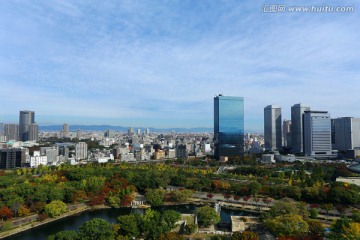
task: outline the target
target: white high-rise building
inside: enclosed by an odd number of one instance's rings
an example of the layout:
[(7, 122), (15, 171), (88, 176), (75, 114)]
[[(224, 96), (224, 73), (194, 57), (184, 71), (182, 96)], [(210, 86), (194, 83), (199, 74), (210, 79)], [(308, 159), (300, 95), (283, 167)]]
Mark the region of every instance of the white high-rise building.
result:
[(63, 137), (68, 138), (69, 136), (69, 124), (63, 124)]
[(332, 155), (331, 130), (331, 123), (330, 114), (326, 111), (305, 111), (304, 116), (304, 151), (305, 155), (310, 156)]
[(83, 138), (82, 137), (82, 133), (80, 129), (78, 131), (77, 129), (76, 137), (79, 139)]
[(310, 110), (310, 107), (304, 106), (304, 105), (300, 103), (301, 104), (296, 104), (291, 107), (291, 148), (292, 152), (297, 153), (301, 153), (304, 151), (303, 140), (304, 137), (303, 132), (303, 120), (304, 112)]
[(264, 133), (265, 145), (265, 149), (270, 150), (276, 150), (281, 149), (282, 145), (282, 129), (281, 112), (281, 108), (277, 106), (273, 105), (269, 105), (264, 108)]
[(78, 160), (87, 159), (87, 154), (88, 154), (87, 152), (88, 148), (86, 143), (84, 142), (80, 142), (75, 145), (75, 151), (76, 159)]

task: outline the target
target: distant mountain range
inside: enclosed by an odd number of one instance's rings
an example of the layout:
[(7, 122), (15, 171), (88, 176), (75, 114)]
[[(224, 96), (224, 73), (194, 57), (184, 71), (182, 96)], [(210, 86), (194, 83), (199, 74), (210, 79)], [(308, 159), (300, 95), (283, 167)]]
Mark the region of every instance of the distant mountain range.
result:
[[(80, 130), (85, 131), (105, 131), (109, 129), (119, 132), (127, 132), (129, 128), (129, 127), (120, 126), (102, 125), (70, 125), (70, 131), (76, 131), (80, 129)], [(213, 133), (213, 128), (200, 127), (194, 128), (157, 128), (149, 127), (150, 132), (163, 133), (168, 133), (172, 131), (174, 131), (178, 133)], [(63, 129), (63, 125), (51, 125), (47, 126), (39, 126), (40, 131), (45, 131), (49, 132), (60, 131)], [(140, 128), (142, 133), (147, 128), (145, 127), (134, 127), (134, 128), (135, 133)], [(259, 131), (250, 130), (246, 130), (246, 133), (259, 133)]]
[[(129, 127), (118, 126), (104, 125), (70, 125), (70, 131), (76, 131), (80, 129), (80, 130), (85, 131), (105, 131), (109, 129), (119, 132), (127, 132), (129, 128)], [(206, 128), (202, 127), (194, 128), (155, 128), (149, 127), (150, 132), (165, 133), (169, 132), (174, 131), (178, 133), (211, 133), (213, 132), (213, 128)], [(50, 131), (48, 132), (56, 131), (60, 131), (63, 129), (63, 125), (51, 125), (47, 126), (39, 126), (39, 130), (42, 131)], [(135, 133), (137, 129), (141, 129), (142, 133), (147, 128), (143, 127), (134, 127), (134, 129)]]

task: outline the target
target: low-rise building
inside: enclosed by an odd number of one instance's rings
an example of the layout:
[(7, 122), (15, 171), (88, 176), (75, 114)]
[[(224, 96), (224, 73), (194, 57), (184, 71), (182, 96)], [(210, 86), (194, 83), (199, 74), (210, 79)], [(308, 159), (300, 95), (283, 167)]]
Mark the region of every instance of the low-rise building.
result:
[(34, 153), (32, 157), (30, 157), (30, 167), (36, 168), (40, 165), (42, 165), (46, 166), (48, 162), (47, 156), (41, 156), (39, 151), (34, 151)]
[(266, 154), (262, 155), (261, 161), (262, 163), (271, 164), (276, 162), (274, 158), (274, 154)]
[(157, 160), (164, 159), (165, 157), (165, 151), (163, 150), (158, 149), (154, 154), (154, 159)]
[(0, 149), (0, 169), (11, 169), (24, 166), (25, 160), (23, 157), (23, 150), (20, 148), (2, 148), (4, 149)]

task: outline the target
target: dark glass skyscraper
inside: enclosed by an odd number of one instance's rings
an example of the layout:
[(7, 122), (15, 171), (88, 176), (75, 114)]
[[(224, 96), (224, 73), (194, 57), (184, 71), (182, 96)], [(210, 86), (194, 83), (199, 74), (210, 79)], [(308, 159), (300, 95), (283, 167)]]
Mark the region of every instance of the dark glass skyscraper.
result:
[(291, 139), (292, 137), (291, 144), (291, 149), (293, 153), (302, 153), (304, 150), (304, 140), (303, 124), (303, 120), (304, 112), (310, 110), (310, 107), (304, 106), (303, 104), (299, 103), (300, 104), (296, 104), (291, 107)]
[(244, 153), (244, 101), (243, 97), (239, 97), (225, 96), (219, 95), (214, 98), (214, 132), (215, 152), (215, 156), (218, 160), (221, 157), (227, 157), (242, 156)]
[(38, 130), (36, 130), (35, 116), (35, 112), (33, 111), (20, 111), (19, 120), (19, 137), (21, 141), (26, 141), (37, 140)]

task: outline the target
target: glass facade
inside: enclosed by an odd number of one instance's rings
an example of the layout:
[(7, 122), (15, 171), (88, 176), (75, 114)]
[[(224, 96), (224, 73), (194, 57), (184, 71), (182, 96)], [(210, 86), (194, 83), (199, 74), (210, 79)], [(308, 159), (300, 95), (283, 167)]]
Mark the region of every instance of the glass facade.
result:
[(30, 125), (35, 123), (35, 112), (33, 111), (20, 111), (19, 120), (19, 136), (21, 141), (24, 141), (35, 140), (37, 139), (32, 139), (31, 140), (29, 131)]
[(281, 108), (277, 106), (273, 105), (270, 105), (264, 108), (264, 131), (265, 149), (268, 150), (276, 150), (281, 149), (282, 145), (282, 129), (281, 112)]
[(305, 111), (304, 118), (304, 136), (305, 154), (309, 156), (324, 155), (329, 155), (332, 153), (331, 132), (331, 121), (330, 116), (327, 112), (321, 111)]
[(214, 133), (215, 153), (215, 157), (218, 159), (223, 156), (242, 156), (244, 152), (244, 99), (240, 97), (220, 96), (214, 97)]
[(303, 124), (303, 120), (304, 112), (310, 110), (310, 107), (305, 106), (301, 104), (296, 104), (291, 107), (291, 149), (293, 153), (300, 153), (304, 152), (304, 147)]

